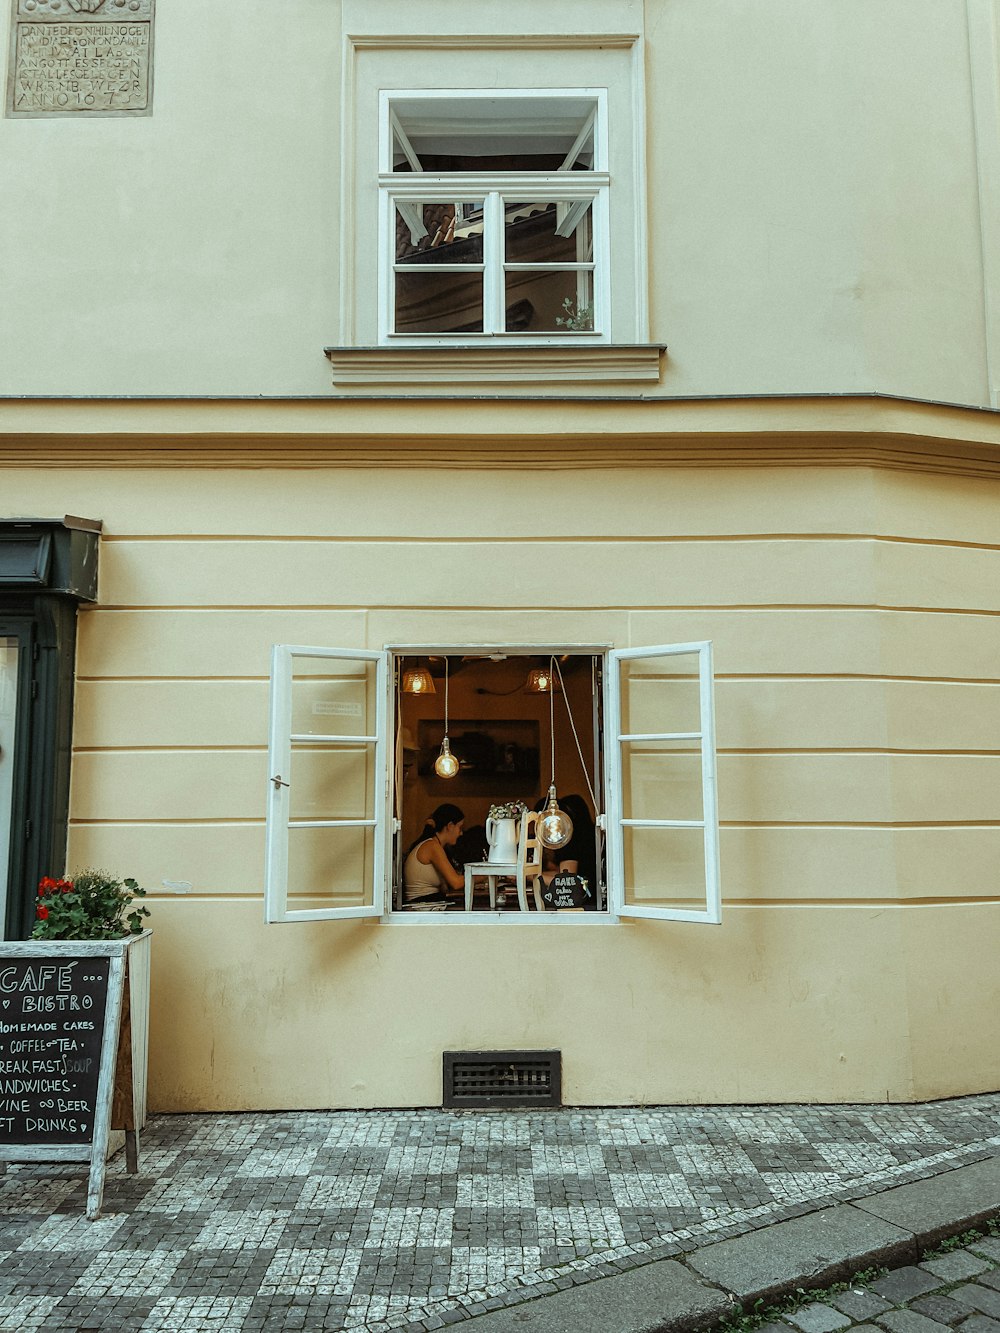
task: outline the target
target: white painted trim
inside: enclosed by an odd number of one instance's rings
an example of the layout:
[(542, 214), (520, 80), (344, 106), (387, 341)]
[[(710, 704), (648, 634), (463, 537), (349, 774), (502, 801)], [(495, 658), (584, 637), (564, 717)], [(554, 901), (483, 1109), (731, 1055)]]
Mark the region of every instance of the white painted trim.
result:
[(1000, 53), (995, 0), (967, 0), (968, 43), (972, 97), (972, 115), (977, 165), (984, 313), (985, 346), (984, 351), (987, 400), (993, 408), (1000, 408)]
[(639, 35), (632, 45), (633, 145), (633, 166), (632, 173), (635, 196), (633, 215), (634, 236), (633, 243), (633, 292), (635, 321), (633, 335), (637, 342), (648, 342), (650, 335), (650, 278), (648, 236), (647, 131), (647, 115), (645, 77), (645, 41)]
[[(377, 834), (386, 819), (387, 719), (386, 690), (388, 654), (383, 651), (275, 644), (272, 648), (266, 811), (264, 908), (266, 923), (314, 920), (334, 920), (383, 915), (382, 891), (386, 876), (384, 842)], [(371, 819), (319, 820), (294, 820), (290, 818), (290, 787), (274, 780), (290, 777), (293, 740), (299, 735), (291, 732), (293, 661), (298, 657), (370, 662), (376, 665), (374, 734), (365, 737), (317, 736), (298, 737), (305, 743), (370, 744), (375, 775), (373, 812)], [(375, 830), (370, 886), (372, 903), (361, 907), (334, 907), (319, 909), (290, 909), (288, 905), (288, 837), (293, 828), (371, 827)]]
[[(712, 646), (709, 640), (681, 644), (644, 646), (636, 649), (614, 650), (608, 654), (605, 753), (608, 763), (608, 892), (610, 909), (618, 916), (715, 924), (721, 923), (721, 904), (713, 689)], [(706, 906), (702, 910), (626, 904), (623, 829), (627, 827), (667, 827), (703, 829), (704, 841)], [(623, 803), (622, 744), (653, 739), (699, 739), (701, 751), (703, 818), (699, 820), (634, 819), (627, 814)], [(681, 655), (698, 656), (700, 733), (630, 733), (622, 731), (621, 686), (621, 663), (628, 660)]]
[(542, 49), (569, 50), (631, 49), (642, 39), (640, 33), (594, 31), (585, 33), (526, 34), (514, 33), (480, 34), (442, 34), (429, 32), (404, 34), (347, 34), (346, 40), (357, 49), (506, 50)]

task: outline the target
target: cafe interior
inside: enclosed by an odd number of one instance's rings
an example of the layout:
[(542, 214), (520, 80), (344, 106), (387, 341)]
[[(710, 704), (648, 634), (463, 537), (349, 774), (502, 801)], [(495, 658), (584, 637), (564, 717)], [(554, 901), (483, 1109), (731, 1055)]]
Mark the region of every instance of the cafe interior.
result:
[[(597, 827), (603, 781), (602, 748), (602, 657), (585, 653), (523, 655), (483, 649), (463, 654), (405, 656), (397, 659), (394, 805), (398, 828), (394, 872), (394, 908), (409, 911), (605, 911), (603, 832)], [(425, 821), (444, 804), (459, 808), (464, 818), (459, 838), (444, 851), (464, 885), (453, 884), (441, 902), (420, 902), (408, 888), (407, 855), (428, 833)]]

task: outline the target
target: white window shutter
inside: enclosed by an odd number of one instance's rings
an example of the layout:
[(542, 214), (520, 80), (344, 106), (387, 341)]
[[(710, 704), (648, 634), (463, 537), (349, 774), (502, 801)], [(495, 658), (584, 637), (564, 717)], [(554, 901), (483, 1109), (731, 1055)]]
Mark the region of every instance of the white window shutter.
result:
[(606, 737), (610, 779), (609, 884), (612, 910), (622, 916), (719, 924), (721, 908), (712, 659), (710, 641), (617, 650), (609, 654), (608, 733)]
[(388, 654), (383, 652), (283, 645), (274, 645), (272, 656), (266, 833), (265, 914), (266, 922), (344, 919), (382, 915), (385, 902), (386, 793), (388, 780), (387, 731)]

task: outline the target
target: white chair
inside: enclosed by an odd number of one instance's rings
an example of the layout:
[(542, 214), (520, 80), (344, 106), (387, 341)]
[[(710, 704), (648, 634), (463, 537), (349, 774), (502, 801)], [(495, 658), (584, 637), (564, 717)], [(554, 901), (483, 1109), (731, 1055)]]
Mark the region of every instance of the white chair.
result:
[(508, 863), (482, 862), (465, 864), (465, 911), (472, 911), (475, 878), (487, 878), (489, 889), (490, 910), (496, 910), (497, 880), (502, 877), (513, 877), (516, 884), (520, 911), (529, 911), (526, 884), (531, 879), (536, 911), (544, 910), (541, 895), (542, 847), (536, 833), (536, 827), (539, 816), (536, 812), (525, 812), (521, 818), (519, 830), (516, 861)]

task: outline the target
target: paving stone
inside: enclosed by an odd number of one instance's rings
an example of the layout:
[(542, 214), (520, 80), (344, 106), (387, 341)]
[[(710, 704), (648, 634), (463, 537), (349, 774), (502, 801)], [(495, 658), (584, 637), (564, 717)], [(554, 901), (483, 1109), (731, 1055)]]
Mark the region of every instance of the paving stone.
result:
[(1000, 1194), (1000, 1157), (991, 1157), (917, 1182), (882, 1192), (858, 1202), (858, 1206), (885, 1220), (912, 1231), (922, 1245), (929, 1246), (950, 1235), (978, 1224), (995, 1215)]
[(897, 1306), (940, 1288), (945, 1285), (945, 1281), (912, 1265), (897, 1269), (872, 1282), (871, 1289)]
[(913, 1244), (910, 1234), (893, 1225), (846, 1204), (816, 1212), (695, 1251), (687, 1258), (691, 1267), (744, 1302), (760, 1297), (765, 1298), (789, 1285), (823, 1285), (842, 1278), (847, 1272), (873, 1264), (904, 1260), (912, 1256)]
[[(110, 1163), (103, 1219), (91, 1225), (83, 1218), (86, 1172), (73, 1166), (13, 1165), (0, 1179), (0, 1313), (5, 1326), (44, 1333), (77, 1333), (90, 1326), (183, 1333), (269, 1333), (286, 1330), (431, 1328), (518, 1311), (536, 1323), (543, 1307), (592, 1292), (601, 1281), (643, 1284), (668, 1254), (704, 1252), (794, 1219), (804, 1231), (777, 1234), (797, 1252), (821, 1208), (826, 1219), (876, 1181), (885, 1197), (936, 1170), (932, 1185), (966, 1178), (940, 1167), (949, 1160), (961, 1167), (1000, 1141), (1000, 1096), (912, 1106), (613, 1108), (536, 1113), (350, 1112), (154, 1116), (144, 1133), (139, 1176), (126, 1176), (118, 1158)], [(835, 1267), (843, 1257), (844, 1237), (835, 1226), (826, 1239), (816, 1230), (806, 1268)], [(827, 1304), (854, 1319), (877, 1317), (882, 1307), (844, 1308), (832, 1299)], [(988, 1318), (966, 1306), (954, 1306), (946, 1323)], [(993, 1274), (983, 1272), (980, 1288), (988, 1293)], [(618, 1333), (620, 1319), (611, 1316), (605, 1328)], [(692, 1315), (681, 1292), (680, 1314)]]
[(984, 1256), (992, 1261), (1000, 1263), (1000, 1237), (987, 1236), (972, 1243), (969, 1248), (973, 1252)]
[(994, 1269), (981, 1272), (976, 1278), (977, 1283), (1000, 1290), (1000, 1270)]
[(940, 1323), (910, 1309), (899, 1309), (889, 1311), (879, 1317), (876, 1323), (891, 1333), (951, 1333), (949, 1325)]
[(830, 1304), (850, 1317), (854, 1321), (871, 1319), (891, 1307), (891, 1302), (874, 1292), (865, 1288), (856, 1289), (852, 1288), (831, 1297)]
[(788, 1323), (805, 1333), (835, 1333), (839, 1330), (849, 1327), (852, 1321), (849, 1317), (831, 1306), (820, 1302), (813, 1302), (783, 1316)]
[(1000, 1322), (981, 1314), (976, 1314), (968, 1318), (965, 1322), (958, 1326), (964, 1333), (1000, 1333)]
[(960, 1281), (989, 1271), (991, 1266), (988, 1261), (971, 1253), (964, 1249), (957, 1249), (945, 1254), (924, 1260), (919, 1267), (948, 1282)]
[(1000, 1319), (1000, 1293), (992, 1288), (976, 1283), (970, 1283), (956, 1288), (948, 1293), (950, 1298), (957, 1303), (995, 1319)]
[(936, 1293), (917, 1298), (909, 1303), (908, 1308), (942, 1324), (955, 1325), (969, 1318), (968, 1307), (960, 1305), (953, 1301), (945, 1294)]

